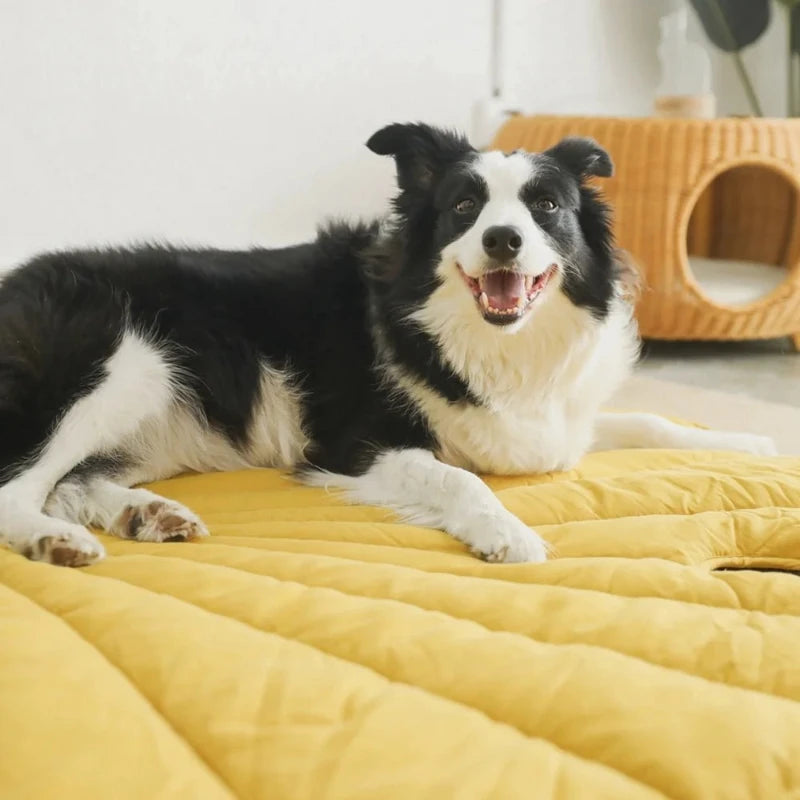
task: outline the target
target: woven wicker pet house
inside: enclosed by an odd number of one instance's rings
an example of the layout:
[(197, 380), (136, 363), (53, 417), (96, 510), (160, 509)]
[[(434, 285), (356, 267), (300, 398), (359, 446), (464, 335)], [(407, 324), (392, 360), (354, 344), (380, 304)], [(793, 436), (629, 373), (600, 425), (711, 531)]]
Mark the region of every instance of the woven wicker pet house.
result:
[[(734, 340), (791, 336), (800, 350), (800, 204), (800, 120), (734, 119), (703, 120), (516, 116), (508, 121), (499, 132), (492, 146), (507, 151), (522, 147), (533, 152), (545, 149), (567, 135), (591, 136), (609, 151), (616, 165), (616, 176), (601, 185), (615, 209), (615, 232), (618, 244), (630, 253), (643, 274), (645, 286), (636, 310), (642, 336), (657, 339)], [(765, 295), (742, 306), (726, 306), (708, 297), (692, 272), (688, 254), (719, 259), (741, 259), (786, 267), (782, 283)]]

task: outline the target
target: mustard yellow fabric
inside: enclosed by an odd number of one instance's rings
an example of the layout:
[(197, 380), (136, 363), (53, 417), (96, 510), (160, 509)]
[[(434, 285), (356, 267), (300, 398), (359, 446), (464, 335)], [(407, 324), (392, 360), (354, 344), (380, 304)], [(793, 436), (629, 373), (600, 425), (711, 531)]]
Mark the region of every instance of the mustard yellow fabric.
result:
[(482, 564), (443, 533), (392, 522), (382, 510), (346, 505), (326, 491), (299, 487), (274, 470), (186, 477), (154, 485), (155, 490), (186, 503), (204, 517), (214, 536), (200, 543), (150, 545), (103, 537), (110, 558), (86, 570), (55, 568), (0, 550), (0, 798), (82, 798), (284, 798), (288, 800), (460, 798), (765, 798), (800, 798), (800, 578), (784, 572), (719, 571), (720, 566), (800, 570), (800, 459), (643, 450), (592, 455), (571, 473), (523, 479), (488, 479), (504, 503), (555, 545), (558, 557), (543, 566)]

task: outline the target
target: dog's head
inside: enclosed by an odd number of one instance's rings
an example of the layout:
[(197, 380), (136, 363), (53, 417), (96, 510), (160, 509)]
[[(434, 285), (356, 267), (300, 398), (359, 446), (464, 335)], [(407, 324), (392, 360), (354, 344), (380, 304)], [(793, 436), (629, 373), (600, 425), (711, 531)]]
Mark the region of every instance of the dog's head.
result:
[(402, 239), (403, 263), (396, 278), (413, 295), (418, 287), (449, 286), (459, 305), (458, 313), (479, 315), (490, 324), (512, 334), (521, 329), (537, 307), (561, 290), (576, 306), (585, 307), (597, 317), (606, 314), (614, 293), (613, 256), (607, 208), (584, 180), (592, 176), (611, 176), (613, 166), (607, 153), (591, 139), (568, 138), (543, 153), (476, 152), (462, 136), (420, 124), (392, 124), (376, 132), (366, 143), (373, 152), (395, 158), (399, 193), (395, 199), (396, 223), (394, 234)]

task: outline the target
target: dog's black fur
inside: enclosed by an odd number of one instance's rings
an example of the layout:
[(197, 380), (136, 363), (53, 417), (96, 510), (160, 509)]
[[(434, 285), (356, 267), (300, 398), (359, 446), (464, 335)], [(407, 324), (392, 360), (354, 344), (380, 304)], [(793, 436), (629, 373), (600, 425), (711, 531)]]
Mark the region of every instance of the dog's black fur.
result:
[[(381, 334), (404, 369), (454, 404), (478, 404), (466, 383), (445, 364), (432, 337), (408, 320), (409, 312), (424, 302), (436, 286), (435, 268), (441, 249), (475, 220), (453, 214), (453, 198), (471, 192), (480, 208), (482, 186), (457, 168), (476, 152), (463, 138), (422, 125), (396, 126), (382, 129), (367, 142), (374, 152), (395, 157), (400, 191), (394, 202), (394, 215), (388, 224), (333, 225), (321, 231), (315, 242), (281, 249), (238, 252), (147, 247), (141, 249), (63, 252), (38, 257), (6, 277), (0, 289), (0, 467), (5, 482), (36, 454), (67, 409), (102, 380), (105, 364), (126, 329), (139, 330), (167, 349), (193, 401), (211, 426), (237, 445), (244, 442), (257, 398), (261, 362), (291, 374), (301, 390), (303, 425), (311, 443), (305, 456), (308, 465), (353, 475), (367, 469), (375, 448), (434, 447), (433, 435), (421, 417), (395, 399), (375, 369), (375, 336)], [(572, 139), (538, 157), (541, 188), (559, 199), (559, 213), (549, 215), (530, 208), (538, 223), (557, 244), (571, 268), (564, 276), (563, 290), (571, 300), (601, 318), (608, 313), (616, 278), (607, 207), (581, 179), (589, 175), (610, 175), (609, 157), (593, 143)], [(101, 454), (105, 468), (110, 470), (125, 454)]]

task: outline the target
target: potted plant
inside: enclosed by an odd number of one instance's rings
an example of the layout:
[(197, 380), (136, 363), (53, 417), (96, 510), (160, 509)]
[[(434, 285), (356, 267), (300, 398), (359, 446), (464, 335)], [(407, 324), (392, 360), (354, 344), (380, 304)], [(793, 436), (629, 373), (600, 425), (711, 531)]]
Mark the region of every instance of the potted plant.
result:
[(746, 94), (751, 111), (756, 116), (763, 116), (763, 111), (751, 79), (741, 55), (741, 50), (759, 40), (769, 24), (773, 1), (786, 16), (787, 28), (787, 116), (800, 116), (800, 0), (689, 0), (696, 13), (709, 40), (722, 51), (730, 54)]

